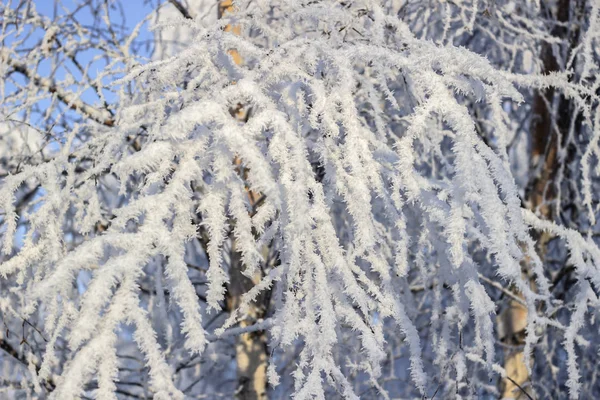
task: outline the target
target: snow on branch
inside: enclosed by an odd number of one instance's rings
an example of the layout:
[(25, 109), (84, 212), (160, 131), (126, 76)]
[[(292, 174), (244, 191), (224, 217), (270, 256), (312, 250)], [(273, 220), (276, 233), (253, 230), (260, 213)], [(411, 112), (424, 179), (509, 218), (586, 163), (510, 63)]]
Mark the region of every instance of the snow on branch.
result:
[[(183, 358), (173, 343), (178, 343), (192, 357), (204, 357), (215, 341), (250, 332), (268, 331), (271, 354), (298, 348), (292, 386), (295, 399), (325, 398), (331, 388), (346, 398), (358, 398), (342, 358), (344, 340), (360, 347), (361, 364), (356, 366), (382, 394), (383, 366), (388, 358), (389, 324), (408, 350), (410, 376), (422, 397), (444, 373), (466, 388), (474, 367), (507, 376), (498, 363), (494, 292), (509, 293), (527, 309), (526, 354), (533, 352), (541, 330), (553, 325), (563, 332), (571, 397), (580, 391), (575, 344), (591, 303), (598, 307), (600, 249), (592, 239), (524, 210), (507, 152), (514, 128), (509, 110), (527, 100), (522, 88), (554, 88), (575, 101), (592, 133), (587, 157), (598, 156), (598, 96), (585, 82), (571, 83), (567, 74), (533, 75), (501, 71), (485, 57), (445, 42), (461, 35), (452, 30), (457, 20), (444, 20), (441, 43), (434, 43), (377, 2), (242, 2), (220, 22), (206, 27), (188, 21), (196, 39), (176, 56), (132, 67), (114, 86), (122, 91), (116, 118), (64, 92), (14, 59), (3, 56), (2, 61), (103, 127), (88, 123), (67, 133), (61, 153), (44, 164), (24, 166), (21, 172), (4, 178), (0, 192), (4, 260), (0, 264), (1, 284), (21, 294), (18, 314), (25, 319), (44, 310), (44, 333), (51, 338), (41, 362), (40, 379), (49, 379), (59, 361), (54, 354), (60, 340), (70, 354), (52, 393), (53, 398), (76, 398), (96, 379), (98, 398), (113, 398), (118, 378), (118, 331), (126, 329), (148, 368), (150, 390), (159, 398), (183, 398), (169, 362)], [(538, 253), (532, 228), (564, 239), (577, 276), (578, 304), (568, 325), (551, 319), (558, 306), (551, 277)], [(254, 283), (211, 335), (205, 326), (212, 315), (226, 309), (235, 269)], [(466, 33), (487, 27), (478, 23), (484, 2), (458, 2)], [(20, 187), (31, 182), (44, 189), (34, 205), (21, 214), (15, 204)], [(271, 311), (267, 319), (241, 326), (264, 293), (269, 293)], [(432, 309), (425, 328), (415, 308), (409, 285), (417, 282), (423, 289), (420, 301)], [(595, 37), (586, 36), (584, 51), (585, 76), (596, 70), (592, 53)], [(591, 198), (592, 178), (584, 178), (584, 205), (594, 212)], [(222, 29), (225, 24), (240, 26), (240, 36)], [(513, 33), (523, 30), (538, 41), (537, 31), (514, 26)], [(234, 48), (245, 62), (237, 64), (230, 54)], [(279, 381), (275, 366), (268, 371), (271, 382)], [(192, 272), (189, 260), (205, 263)], [(598, 5), (590, 25), (597, 27)], [(241, 108), (246, 111), (246, 119), (235, 118)], [(260, 201), (253, 202), (248, 193), (260, 194)], [(583, 175), (593, 175), (591, 160)], [(87, 167), (77, 173), (74, 160)], [(90, 139), (77, 142), (84, 132)], [(20, 218), (27, 224), (19, 231)]]

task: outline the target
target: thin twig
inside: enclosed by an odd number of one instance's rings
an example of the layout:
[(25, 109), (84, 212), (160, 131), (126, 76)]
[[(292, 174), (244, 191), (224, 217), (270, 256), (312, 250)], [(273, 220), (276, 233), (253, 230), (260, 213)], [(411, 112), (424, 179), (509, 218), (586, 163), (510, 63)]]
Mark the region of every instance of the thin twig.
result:
[(499, 290), (503, 293), (522, 305), (526, 307), (527, 305), (524, 300), (518, 297), (517, 295), (510, 291), (506, 289), (501, 285), (498, 283), (493, 281), (486, 277), (481, 274), (478, 274), (479, 279)]
[(521, 392), (527, 396), (529, 400), (534, 400), (534, 398), (526, 391), (525, 391), (523, 387), (522, 387), (515, 381), (507, 375), (506, 378), (514, 384), (517, 388), (521, 390)]
[(177, 0), (169, 0), (170, 3), (181, 13), (184, 18), (189, 19), (193, 19), (188, 10)]

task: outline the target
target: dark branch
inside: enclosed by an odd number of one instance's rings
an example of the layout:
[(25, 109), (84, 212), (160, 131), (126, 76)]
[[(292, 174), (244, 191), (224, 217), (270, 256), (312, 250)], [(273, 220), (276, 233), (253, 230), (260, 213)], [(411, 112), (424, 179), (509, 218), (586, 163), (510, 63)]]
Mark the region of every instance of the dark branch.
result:
[(188, 10), (177, 0), (169, 0), (170, 3), (181, 13), (184, 18), (189, 19), (193, 19)]

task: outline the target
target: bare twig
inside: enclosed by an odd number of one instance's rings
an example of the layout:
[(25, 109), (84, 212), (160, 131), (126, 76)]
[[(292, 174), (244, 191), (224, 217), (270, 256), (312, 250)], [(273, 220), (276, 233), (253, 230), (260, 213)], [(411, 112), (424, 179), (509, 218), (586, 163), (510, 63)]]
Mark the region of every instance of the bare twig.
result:
[(534, 398), (521, 386), (514, 380), (510, 377), (507, 374), (506, 379), (507, 379), (513, 383), (522, 393), (526, 395), (526, 397), (530, 400), (534, 400)]
[(170, 3), (181, 13), (184, 18), (189, 19), (193, 19), (193, 18), (187, 9), (177, 0), (169, 0)]

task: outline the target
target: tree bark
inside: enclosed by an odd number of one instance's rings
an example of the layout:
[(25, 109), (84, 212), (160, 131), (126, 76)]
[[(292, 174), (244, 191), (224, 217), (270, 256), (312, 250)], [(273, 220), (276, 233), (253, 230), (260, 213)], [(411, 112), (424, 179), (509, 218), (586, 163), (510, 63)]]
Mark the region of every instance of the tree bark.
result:
[[(557, 195), (556, 185), (561, 184), (555, 180), (560, 163), (569, 161), (558, 159), (559, 150), (567, 144), (560, 140), (565, 138), (574, 115), (572, 102), (556, 93), (553, 88), (535, 93), (533, 107), (533, 115), (530, 128), (531, 136), (530, 158), (532, 162), (530, 168), (531, 178), (526, 189), (525, 205), (543, 218), (552, 221), (557, 217), (554, 203)], [(527, 309), (520, 303), (511, 299), (509, 305), (500, 316), (503, 334), (501, 339), (506, 346), (504, 365), (508, 378), (502, 381), (502, 398), (526, 399), (533, 396), (533, 388), (527, 384), (530, 379), (529, 371), (525, 362), (525, 355), (522, 349), (526, 338)], [(568, 24), (571, 17), (571, 0), (559, 0), (554, 11), (542, 7), (549, 15), (553, 14), (556, 21), (560, 23), (551, 32), (553, 36), (562, 38), (566, 41), (568, 49), (561, 49), (543, 41), (540, 53), (544, 66), (543, 74), (559, 71), (564, 68), (564, 63), (576, 43), (577, 27), (571, 30)], [(548, 243), (551, 237), (547, 232), (541, 232), (535, 237), (537, 245), (536, 250), (543, 262), (546, 255)], [(534, 284), (533, 276), (527, 276), (526, 259), (522, 274)], [(556, 57), (562, 51), (562, 60)], [(573, 4), (580, 2), (575, 0)]]
[[(267, 363), (268, 357), (267, 336), (265, 331), (255, 331), (237, 335), (235, 349), (237, 368), (237, 383), (236, 398), (240, 400), (267, 400)], [(227, 301), (228, 309), (232, 311), (239, 307), (243, 294), (247, 292), (260, 282), (263, 272), (261, 268), (253, 277), (249, 278), (242, 273), (243, 268), (241, 254), (237, 250), (235, 240), (232, 236), (231, 242), (230, 267), (229, 274), (230, 282), (227, 289)], [(252, 325), (266, 316), (269, 299), (268, 293), (263, 292), (250, 308), (240, 323), (240, 327), (246, 327)], [(233, 117), (245, 122), (249, 117), (250, 111), (240, 103), (230, 111)], [(219, 18), (228, 13), (233, 11), (233, 0), (220, 0), (218, 9)], [(249, 190), (247, 192), (251, 208), (256, 206), (261, 196)], [(235, 63), (239, 65), (244, 62), (237, 49), (230, 49), (229, 53)], [(238, 167), (239, 174), (245, 181), (247, 171), (243, 168), (241, 159), (237, 157), (233, 160)], [(225, 31), (240, 35), (240, 27), (227, 25)]]
[[(268, 357), (267, 338), (265, 331), (257, 331), (242, 334), (236, 337), (235, 351), (236, 355), (238, 384), (236, 392), (236, 398), (242, 400), (262, 400), (267, 399), (267, 361)], [(242, 295), (247, 292), (260, 281), (261, 277), (260, 271), (251, 279), (242, 274), (242, 268), (241, 255), (235, 247), (235, 241), (232, 241), (230, 276), (227, 295), (228, 309), (235, 310), (240, 304)], [(240, 327), (246, 327), (252, 325), (265, 317), (267, 307), (265, 293), (257, 300), (240, 323)]]

